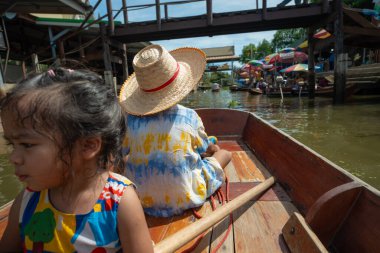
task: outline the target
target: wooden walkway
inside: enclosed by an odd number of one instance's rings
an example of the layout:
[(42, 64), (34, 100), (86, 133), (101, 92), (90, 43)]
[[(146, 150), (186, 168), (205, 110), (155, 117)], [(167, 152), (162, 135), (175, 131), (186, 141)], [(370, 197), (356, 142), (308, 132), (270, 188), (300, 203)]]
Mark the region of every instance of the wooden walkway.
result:
[[(276, 184), (256, 201), (252, 201), (237, 210), (233, 214), (233, 224), (232, 229), (225, 241), (217, 252), (234, 252), (239, 253), (258, 252), (289, 252), (285, 242), (281, 234), (281, 230), (293, 212), (297, 210), (282, 188)], [(218, 142), (222, 149), (226, 149), (232, 152), (232, 160), (227, 166), (225, 170), (230, 182), (230, 200), (258, 184), (270, 176), (268, 172), (249, 149), (246, 145), (238, 141), (225, 140)], [(176, 217), (156, 219), (158, 218), (147, 217), (147, 221), (151, 231), (152, 240), (156, 243), (196, 220), (192, 211), (188, 211), (185, 215)], [(198, 245), (193, 252), (212, 252), (224, 238), (231, 218), (227, 217), (222, 221), (211, 229), (206, 232)], [(206, 203), (203, 207), (198, 210), (203, 216), (207, 216), (212, 210), (210, 203)], [(196, 238), (176, 252), (181, 252), (193, 246), (197, 239)]]

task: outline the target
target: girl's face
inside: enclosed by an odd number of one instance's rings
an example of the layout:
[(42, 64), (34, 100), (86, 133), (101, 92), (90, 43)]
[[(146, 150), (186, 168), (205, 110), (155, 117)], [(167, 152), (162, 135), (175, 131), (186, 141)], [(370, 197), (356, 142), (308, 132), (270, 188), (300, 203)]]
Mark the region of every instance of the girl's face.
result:
[(54, 142), (48, 137), (37, 132), (29, 125), (23, 126), (17, 122), (15, 115), (9, 109), (1, 113), (2, 123), (4, 131), (4, 137), (12, 147), (12, 151), (10, 155), (10, 161), (15, 167), (15, 174), (21, 182), (25, 183), (27, 188), (34, 191), (39, 191), (50, 188), (49, 189), (61, 186), (64, 181), (64, 167), (63, 163), (58, 157), (58, 148)]

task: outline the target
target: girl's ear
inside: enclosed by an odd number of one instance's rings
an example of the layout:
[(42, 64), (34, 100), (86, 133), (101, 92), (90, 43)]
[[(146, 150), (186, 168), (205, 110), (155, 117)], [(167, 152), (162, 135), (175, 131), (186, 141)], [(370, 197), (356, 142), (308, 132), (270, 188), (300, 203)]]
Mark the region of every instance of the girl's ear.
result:
[(96, 157), (100, 152), (102, 144), (102, 140), (101, 137), (97, 136), (98, 137), (91, 137), (85, 138), (80, 141), (82, 154), (85, 159), (90, 159)]

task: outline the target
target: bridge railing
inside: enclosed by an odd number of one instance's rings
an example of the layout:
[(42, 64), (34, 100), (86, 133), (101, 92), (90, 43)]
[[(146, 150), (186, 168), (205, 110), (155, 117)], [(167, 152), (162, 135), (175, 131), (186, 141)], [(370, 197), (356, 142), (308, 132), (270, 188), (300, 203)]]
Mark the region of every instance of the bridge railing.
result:
[[(201, 15), (207, 15), (208, 24), (212, 24), (212, 14), (235, 11), (254, 10), (258, 11), (261, 10), (264, 16), (268, 8), (272, 8), (276, 7), (280, 9), (286, 6), (305, 5), (309, 4), (310, 0), (295, 0), (294, 2), (290, 0), (283, 0), (280, 4), (274, 5), (273, 1), (263, 0), (257, 0), (243, 1), (241, 9), (214, 12), (215, 7), (222, 10), (221, 6), (217, 5), (217, 0), (183, 0), (167, 2), (162, 2), (159, 0), (155, 0), (155, 3), (147, 4), (132, 5), (128, 6), (127, 4), (127, 0), (122, 0), (122, 6), (116, 10), (112, 10), (112, 4), (111, 0), (107, 0), (107, 8), (109, 13), (108, 17), (111, 22), (122, 12), (124, 16), (124, 24), (127, 25), (128, 23), (150, 21), (155, 20), (160, 27), (161, 21), (166, 21), (171, 18), (180, 18), (179, 13), (185, 13), (176, 8), (172, 11), (177, 14), (172, 16), (169, 14), (170, 7), (178, 6), (181, 5), (181, 9), (186, 11), (186, 15), (181, 17), (197, 16), (197, 14), (187, 12), (187, 10), (194, 9)], [(145, 10), (155, 8), (155, 19), (134, 21), (130, 22), (129, 17), (129, 12)], [(318, 3), (322, 5), (322, 10), (327, 10), (328, 6), (328, 2), (333, 0), (319, 0)], [(139, 19), (144, 15), (133, 15)], [(199, 5), (205, 2), (205, 6), (201, 6)], [(197, 6), (193, 7), (195, 3)]]

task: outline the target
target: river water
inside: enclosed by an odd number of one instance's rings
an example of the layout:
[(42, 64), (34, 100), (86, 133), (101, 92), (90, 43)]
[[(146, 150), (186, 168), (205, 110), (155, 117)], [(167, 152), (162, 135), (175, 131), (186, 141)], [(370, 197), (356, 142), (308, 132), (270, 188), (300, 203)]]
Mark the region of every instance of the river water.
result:
[[(227, 89), (223, 89), (218, 92), (195, 90), (180, 103), (192, 108), (229, 108), (251, 111), (256, 114), (338, 165), (378, 189), (380, 188), (380, 97), (355, 97), (343, 105), (332, 105), (332, 98), (317, 98), (310, 100), (305, 97), (285, 97), (283, 101), (279, 98), (269, 98), (265, 95), (259, 96), (252, 95), (247, 92), (231, 92)], [(0, 206), (13, 199), (22, 187), (13, 174), (13, 168), (9, 165), (4, 140), (0, 138)]]

